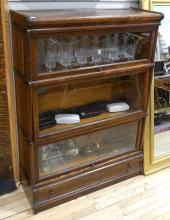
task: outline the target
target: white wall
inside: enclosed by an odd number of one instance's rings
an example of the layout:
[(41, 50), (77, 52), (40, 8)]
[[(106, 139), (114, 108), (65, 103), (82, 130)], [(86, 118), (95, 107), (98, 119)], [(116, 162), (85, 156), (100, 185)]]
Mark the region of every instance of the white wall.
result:
[(90, 0), (73, 0), (75, 1), (67, 0), (63, 1), (55, 0), (44, 0), (40, 1), (34, 0), (8, 0), (10, 9), (21, 9), (25, 10), (30, 9), (69, 9), (74, 8), (72, 9), (79, 8), (98, 8), (102, 9), (106, 8), (110, 9), (111, 8), (121, 8), (138, 7), (139, 5), (139, 0)]

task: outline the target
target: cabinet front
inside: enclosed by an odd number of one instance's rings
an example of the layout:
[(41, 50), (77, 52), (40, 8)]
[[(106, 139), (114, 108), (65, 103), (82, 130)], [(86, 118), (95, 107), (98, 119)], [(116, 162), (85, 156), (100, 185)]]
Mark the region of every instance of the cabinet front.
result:
[(113, 76), (108, 78), (104, 78), (89, 80), (78, 81), (69, 83), (57, 83), (53, 85), (45, 87), (38, 87), (35, 91), (37, 101), (33, 103), (37, 113), (37, 117), (34, 123), (37, 133), (37, 137), (42, 137), (50, 135), (59, 135), (79, 132), (96, 128), (115, 121), (127, 120), (144, 111), (144, 98), (147, 92), (144, 88), (146, 77), (146, 73), (138, 73), (121, 76)]
[(92, 70), (99, 66), (105, 66), (115, 64), (133, 62), (142, 60), (149, 59), (150, 55), (151, 32), (131, 32), (127, 31), (115, 32), (106, 30), (101, 33), (89, 31), (85, 34), (80, 32), (63, 34), (59, 33), (50, 37), (37, 37), (32, 39), (32, 58), (31, 73), (35, 78), (37, 74), (41, 77), (47, 77), (52, 76), (51, 73), (58, 75), (64, 74), (64, 75), (85, 69)]
[(76, 168), (77, 167), (81, 168), (80, 165), (87, 165), (87, 166), (91, 163), (95, 164), (97, 162), (102, 159), (116, 156), (121, 155), (125, 153), (135, 151), (137, 144), (138, 120), (130, 123), (116, 126), (98, 131), (75, 137), (66, 139), (55, 143), (45, 145), (38, 148), (38, 152), (39, 178), (51, 175), (55, 173), (60, 173), (67, 170)]

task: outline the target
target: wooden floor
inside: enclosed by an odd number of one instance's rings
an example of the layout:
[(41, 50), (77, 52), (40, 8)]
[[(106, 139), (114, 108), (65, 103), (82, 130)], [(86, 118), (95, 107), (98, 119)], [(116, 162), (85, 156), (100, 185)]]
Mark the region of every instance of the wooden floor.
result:
[(21, 186), (20, 186), (18, 190), (12, 193), (4, 195), (0, 197), (0, 219), (17, 220), (70, 220), (140, 220), (166, 220), (170, 219), (170, 168), (168, 168), (152, 175), (146, 177), (142, 176), (138, 176), (120, 183), (80, 198), (59, 206), (40, 213), (34, 216), (26, 198)]

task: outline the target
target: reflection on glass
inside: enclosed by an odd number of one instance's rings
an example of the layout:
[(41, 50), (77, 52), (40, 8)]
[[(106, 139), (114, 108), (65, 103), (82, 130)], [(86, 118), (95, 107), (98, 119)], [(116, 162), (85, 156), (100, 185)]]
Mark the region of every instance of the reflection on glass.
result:
[(38, 155), (39, 153), (39, 172), (40, 176), (47, 175), (51, 173), (61, 171), (65, 169), (70, 168), (92, 161), (99, 159), (106, 156), (110, 156), (129, 151), (134, 150), (136, 145), (137, 127), (138, 122), (132, 122), (125, 125), (122, 125), (95, 132), (85, 135), (76, 137), (62, 141), (52, 144), (45, 145), (39, 148)]
[(128, 114), (143, 109), (143, 95), (144, 87), (143, 89), (144, 73), (134, 74), (126, 76), (116, 77), (111, 77), (107, 79), (99, 79), (97, 80), (72, 83), (44, 88), (38, 88), (37, 92), (38, 98), (39, 127), (40, 131), (40, 135), (52, 133), (57, 132), (87, 124), (89, 124), (106, 119), (110, 119)]
[(169, 35), (167, 30), (168, 30), (170, 22), (169, 13), (169, 6), (165, 6), (161, 5), (162, 6), (154, 6), (154, 10), (162, 12), (165, 16), (159, 28), (158, 38), (157, 43), (155, 59), (154, 82), (154, 134), (155, 132), (154, 139), (154, 157), (157, 158), (164, 156), (170, 155), (170, 98), (170, 40)]
[(47, 71), (51, 72), (54, 71), (58, 71), (66, 69), (74, 69), (74, 68), (98, 65), (109, 63), (122, 62), (132, 60), (147, 58), (149, 53), (148, 50), (149, 36), (151, 36), (144, 33), (113, 33), (115, 34), (95, 35), (89, 35), (66, 37), (61, 37), (42, 39), (39, 40), (38, 49), (38, 59), (39, 73)]

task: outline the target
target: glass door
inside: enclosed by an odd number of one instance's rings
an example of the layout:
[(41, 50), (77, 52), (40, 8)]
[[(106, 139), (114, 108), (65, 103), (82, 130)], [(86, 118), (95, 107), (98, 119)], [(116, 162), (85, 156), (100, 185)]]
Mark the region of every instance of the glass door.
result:
[(147, 58), (148, 55), (147, 50), (149, 42), (149, 33), (115, 33), (113, 34), (91, 35), (60, 37), (60, 36), (44, 39), (43, 38), (38, 41), (38, 71), (41, 75), (44, 72), (50, 72), (66, 70), (77, 68), (114, 63), (117, 62), (124, 62), (130, 60), (135, 60)]
[(31, 71), (34, 76), (43, 77), (48, 77), (52, 74), (56, 74), (54, 75), (57, 76), (64, 74), (73, 73), (77, 70), (82, 70), (88, 68), (88, 71), (100, 66), (104, 66), (111, 65), (119, 63), (133, 62), (137, 62), (149, 59), (150, 53), (149, 49), (149, 45), (151, 41), (151, 32), (126, 32), (120, 33), (108, 32), (106, 29), (105, 34), (98, 32), (87, 33), (83, 35), (80, 32), (63, 34), (59, 33), (50, 37), (42, 36), (42, 38), (33, 38), (31, 42), (32, 46), (32, 56), (34, 56), (30, 59), (35, 61), (35, 65), (31, 65)]
[(73, 169), (82, 165), (87, 165), (91, 163), (95, 163), (102, 159), (120, 155), (125, 153), (130, 152), (137, 150), (137, 142), (138, 120), (130, 123), (117, 126), (94, 132), (80, 136), (75, 137), (67, 139), (51, 144), (49, 144), (39, 147), (38, 153), (39, 175), (40, 178), (46, 176), (51, 175), (55, 173), (60, 173), (69, 169)]
[(46, 87), (36, 88), (36, 98), (37, 100), (34, 104), (37, 110), (38, 124), (34, 124), (37, 129), (39, 137), (65, 132), (76, 132), (76, 130), (87, 130), (93, 127), (99, 126), (105, 123), (111, 123), (118, 118), (122, 121), (122, 118), (129, 118), (140, 113), (144, 113), (144, 92), (146, 93), (144, 86), (148, 75), (144, 72), (137, 73), (121, 76), (115, 76), (93, 80), (82, 80), (57, 84)]

